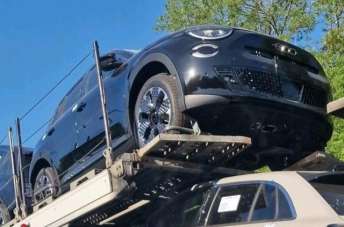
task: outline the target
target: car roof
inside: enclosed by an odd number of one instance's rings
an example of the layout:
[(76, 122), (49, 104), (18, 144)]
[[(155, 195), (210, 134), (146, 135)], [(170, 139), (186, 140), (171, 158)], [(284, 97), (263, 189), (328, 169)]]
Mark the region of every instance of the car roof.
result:
[(302, 177), (304, 180), (309, 181), (315, 180), (321, 177), (327, 176), (344, 175), (344, 171), (335, 171), (337, 172), (329, 171), (274, 171), (276, 172), (257, 173), (228, 177), (220, 179), (216, 184), (220, 185), (225, 184), (238, 182), (251, 181), (276, 181), (285, 179), (285, 177), (294, 178), (298, 178)]
[(220, 185), (238, 182), (253, 181), (269, 181), (278, 180), (286, 177), (290, 178), (295, 177), (300, 177), (300, 175), (295, 171), (276, 171), (276, 172), (256, 173), (241, 175), (223, 178), (219, 180), (216, 184)]
[(140, 52), (142, 50), (138, 49), (112, 49), (112, 50), (106, 53), (105, 55), (116, 53), (125, 53), (132, 54), (132, 56), (133, 56)]

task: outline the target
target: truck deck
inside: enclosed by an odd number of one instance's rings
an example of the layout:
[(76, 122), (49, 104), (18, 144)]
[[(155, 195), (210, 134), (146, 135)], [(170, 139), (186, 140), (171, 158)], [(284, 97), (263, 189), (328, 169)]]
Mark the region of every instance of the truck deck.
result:
[[(171, 134), (160, 134), (143, 148), (124, 154), (116, 160), (111, 167), (101, 171), (94, 170), (82, 176), (70, 184), (71, 190), (57, 198), (50, 198), (45, 200), (34, 206), (34, 212), (26, 218), (20, 221), (14, 220), (4, 225), (8, 227), (12, 226), (16, 227), (29, 226), (41, 227), (46, 226), (92, 226), (103, 225), (127, 214), (143, 207), (153, 199), (163, 195), (153, 189), (161, 186), (161, 179), (155, 180), (151, 182), (147, 182), (146, 187), (137, 181), (142, 181), (147, 171), (148, 175), (153, 168), (159, 176), (162, 171), (167, 171), (170, 177), (179, 178), (170, 173), (179, 173), (176, 175), (183, 175), (188, 174), (192, 175), (199, 174), (203, 175), (203, 179), (218, 174), (222, 176), (228, 176), (248, 173), (244, 171), (211, 165), (214, 162), (218, 160), (214, 158), (214, 152), (218, 152), (221, 156), (234, 157), (237, 152), (245, 152), (245, 149), (251, 145), (251, 139), (247, 137), (231, 136), (193, 135)], [(162, 175), (163, 181), (172, 181)], [(131, 196), (136, 193), (135, 199)], [(141, 196), (136, 196), (138, 191)], [(163, 152), (168, 151), (168, 155)], [(178, 183), (182, 183), (182, 178)], [(185, 157), (190, 156), (189, 160)], [(194, 149), (198, 149), (197, 153)], [(165, 192), (169, 190), (164, 189)]]

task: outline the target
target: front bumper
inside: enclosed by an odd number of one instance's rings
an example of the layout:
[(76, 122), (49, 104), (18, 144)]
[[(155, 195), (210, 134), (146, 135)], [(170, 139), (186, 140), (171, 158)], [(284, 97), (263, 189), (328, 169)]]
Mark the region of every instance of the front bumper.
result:
[(300, 110), (309, 111), (321, 115), (326, 115), (325, 109), (320, 108), (309, 105), (304, 104), (294, 101), (281, 98), (277, 98), (272, 96), (266, 97), (261, 96), (253, 95), (249, 93), (233, 94), (227, 90), (223, 91), (219, 91), (218, 94), (195, 94), (185, 95), (185, 102), (186, 110), (191, 110), (191, 109), (203, 107), (209, 105), (237, 103), (239, 102), (244, 103), (259, 103), (268, 107), (266, 108), (272, 107), (277, 108), (279, 107), (287, 109), (294, 109), (291, 111), (296, 111)]
[(322, 149), (326, 144), (332, 133), (332, 127), (325, 113), (322, 109), (309, 106), (287, 100), (273, 98), (262, 98), (240, 95), (231, 96), (199, 94), (185, 95), (186, 112), (192, 117), (197, 120), (202, 131), (213, 134), (230, 135), (239, 135), (252, 137), (254, 145), (261, 147), (274, 146), (303, 149)]

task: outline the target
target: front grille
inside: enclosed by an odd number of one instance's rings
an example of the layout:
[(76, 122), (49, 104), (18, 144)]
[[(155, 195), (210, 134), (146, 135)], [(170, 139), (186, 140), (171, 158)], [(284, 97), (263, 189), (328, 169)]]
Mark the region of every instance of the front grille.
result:
[(275, 76), (271, 73), (261, 72), (255, 70), (245, 69), (241, 69), (239, 76), (240, 83), (246, 86), (250, 89), (258, 92), (270, 94), (276, 96), (282, 96), (281, 84), (279, 78)]
[(271, 95), (277, 97), (283, 97), (290, 100), (301, 102), (305, 104), (319, 107), (324, 108), (327, 102), (327, 96), (325, 91), (305, 85), (300, 82), (292, 81), (282, 76), (282, 78), (274, 73), (270, 72), (265, 72), (255, 69), (240, 67), (218, 66), (214, 68), (218, 76), (222, 78), (231, 86), (239, 84), (246, 87), (246, 89), (259, 93)]
[(328, 97), (325, 91), (319, 89), (313, 88), (309, 86), (304, 86), (304, 88), (302, 98), (302, 102), (306, 104), (320, 107), (324, 107), (326, 106), (328, 101)]

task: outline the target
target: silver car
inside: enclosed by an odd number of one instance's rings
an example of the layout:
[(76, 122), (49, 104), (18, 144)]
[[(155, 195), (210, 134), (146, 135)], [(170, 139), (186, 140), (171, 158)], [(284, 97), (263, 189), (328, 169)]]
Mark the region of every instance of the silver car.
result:
[(214, 183), (197, 185), (188, 190), (162, 206), (158, 211), (151, 215), (146, 225), (150, 227), (181, 227), (204, 226), (230, 226), (271, 227), (307, 226), (312, 227), (318, 226), (325, 227), (344, 226), (344, 219), (340, 216), (344, 215), (344, 173), (312, 172), (271, 172), (231, 177), (222, 179)]

